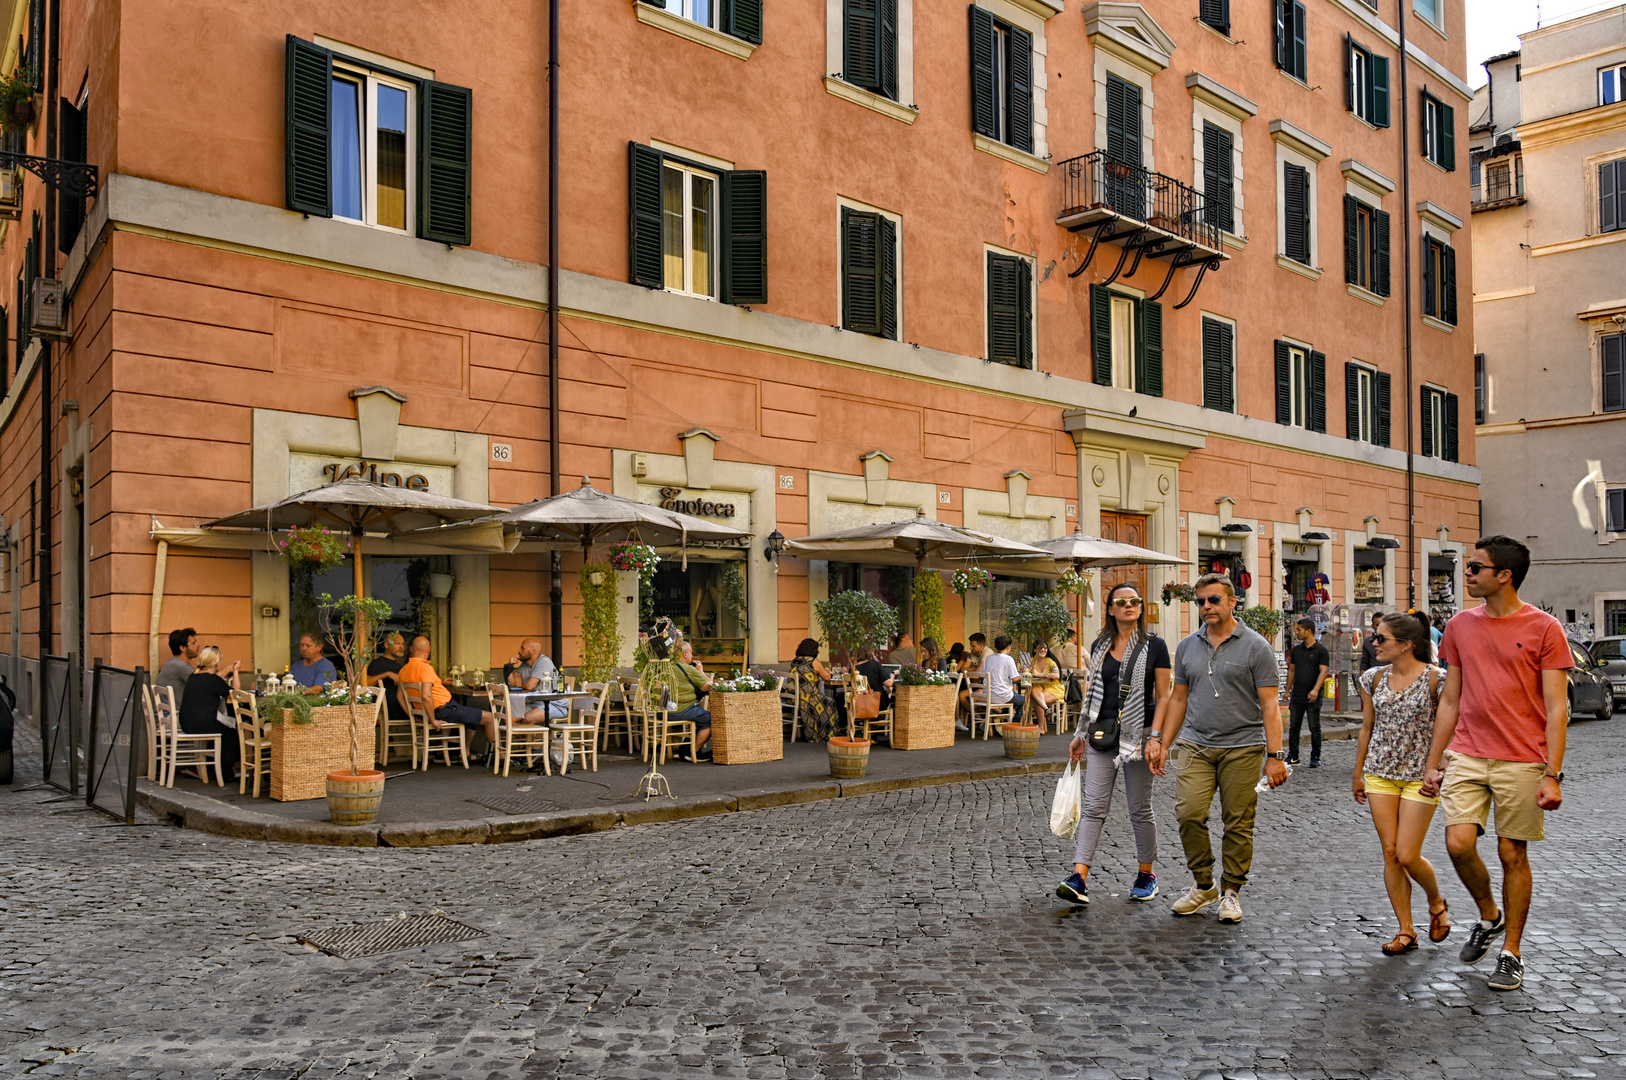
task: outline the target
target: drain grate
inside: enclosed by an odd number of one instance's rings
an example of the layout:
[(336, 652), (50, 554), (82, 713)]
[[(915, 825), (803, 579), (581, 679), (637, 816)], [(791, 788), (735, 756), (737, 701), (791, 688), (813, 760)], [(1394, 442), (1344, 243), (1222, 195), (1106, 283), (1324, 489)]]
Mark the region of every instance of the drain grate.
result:
[(357, 958), (392, 951), (442, 943), (462, 941), (485, 936), (486, 931), (437, 915), (425, 915), (318, 930), (299, 935), (299, 939), (327, 953), (342, 958)]
[(524, 794), (517, 794), (512, 796), (490, 796), (466, 799), (466, 801), (511, 815), (519, 815), (566, 809), (562, 805), (546, 799)]

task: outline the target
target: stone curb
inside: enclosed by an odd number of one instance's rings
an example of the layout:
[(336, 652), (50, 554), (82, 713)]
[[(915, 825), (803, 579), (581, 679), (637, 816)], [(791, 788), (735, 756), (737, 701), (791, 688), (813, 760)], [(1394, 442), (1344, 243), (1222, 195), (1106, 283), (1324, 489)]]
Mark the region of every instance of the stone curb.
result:
[(780, 788), (747, 789), (735, 794), (716, 794), (650, 802), (621, 809), (583, 809), (443, 822), (422, 822), (342, 827), (325, 821), (292, 820), (239, 807), (192, 792), (165, 788), (146, 780), (138, 781), (137, 804), (155, 816), (190, 829), (237, 838), (322, 845), (400, 848), (514, 842), (608, 830), (617, 828), (886, 792), (1023, 775), (1062, 772), (1066, 762), (998, 759), (983, 765), (922, 776), (815, 782)]

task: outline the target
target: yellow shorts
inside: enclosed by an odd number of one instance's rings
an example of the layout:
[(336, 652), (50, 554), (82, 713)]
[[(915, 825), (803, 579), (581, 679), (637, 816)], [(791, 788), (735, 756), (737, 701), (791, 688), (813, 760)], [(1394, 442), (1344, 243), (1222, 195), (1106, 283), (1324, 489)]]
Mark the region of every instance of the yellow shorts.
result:
[(1438, 804), (1439, 796), (1429, 797), (1421, 794), (1422, 781), (1402, 781), (1363, 773), (1365, 790), (1368, 795), (1373, 794), (1391, 796), (1432, 806)]
[(1541, 762), (1520, 762), (1480, 758), (1448, 751), (1445, 755), (1445, 774), (1441, 792), (1447, 825), (1474, 824), (1482, 835), (1493, 802), (1498, 837), (1524, 841), (1544, 840), (1544, 814), (1535, 800), (1547, 766)]

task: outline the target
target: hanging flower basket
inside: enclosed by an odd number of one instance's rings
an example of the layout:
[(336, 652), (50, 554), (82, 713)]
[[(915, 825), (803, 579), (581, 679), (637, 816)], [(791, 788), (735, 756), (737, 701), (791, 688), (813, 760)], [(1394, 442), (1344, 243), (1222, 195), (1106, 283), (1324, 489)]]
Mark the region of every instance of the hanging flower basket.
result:
[(985, 588), (992, 584), (995, 579), (993, 574), (979, 567), (972, 567), (955, 571), (951, 578), (952, 587), (956, 593), (963, 597), (969, 590)]
[(609, 549), (609, 562), (616, 571), (636, 571), (642, 581), (651, 581), (660, 559), (653, 547), (638, 541), (626, 541), (612, 544)]
[(1166, 607), (1176, 601), (1185, 602), (1193, 602), (1195, 598), (1195, 587), (1188, 583), (1168, 582), (1162, 588), (1162, 602)]
[(1090, 591), (1090, 581), (1089, 577), (1070, 568), (1058, 578), (1055, 584), (1056, 591), (1069, 595), (1083, 595)]
[(342, 562), (349, 548), (349, 540), (325, 528), (308, 527), (291, 530), (279, 543), (280, 554), (288, 564), (296, 567), (314, 564), (319, 570), (327, 570)]

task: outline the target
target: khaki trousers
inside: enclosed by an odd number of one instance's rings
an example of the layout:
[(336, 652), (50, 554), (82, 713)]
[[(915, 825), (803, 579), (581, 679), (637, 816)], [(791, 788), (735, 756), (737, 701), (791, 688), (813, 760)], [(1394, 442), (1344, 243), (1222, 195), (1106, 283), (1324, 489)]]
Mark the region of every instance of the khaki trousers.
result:
[(1209, 811), (1217, 788), (1219, 794), (1223, 826), (1222, 847), (1223, 867), (1222, 888), (1238, 889), (1245, 884), (1251, 864), (1258, 793), (1254, 789), (1262, 773), (1266, 750), (1262, 745), (1238, 747), (1204, 747), (1181, 741), (1175, 745), (1171, 759), (1176, 774), (1176, 814), (1186, 861), (1198, 886), (1213, 885), (1214, 857), (1208, 825)]

